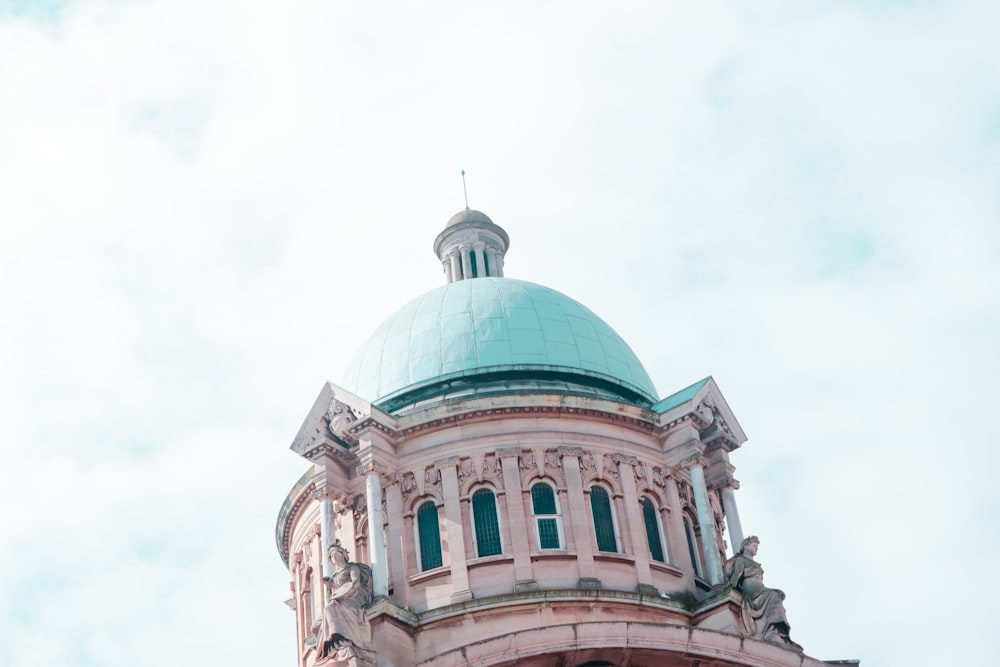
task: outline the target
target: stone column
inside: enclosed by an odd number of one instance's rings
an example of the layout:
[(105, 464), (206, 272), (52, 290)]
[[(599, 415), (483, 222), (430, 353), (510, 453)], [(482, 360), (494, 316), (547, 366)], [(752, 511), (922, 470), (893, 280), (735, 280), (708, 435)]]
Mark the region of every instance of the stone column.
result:
[(484, 254), (484, 245), (480, 244), (477, 244), (474, 249), (477, 273), (477, 277), (484, 277), (488, 274)]
[(394, 477), (392, 483), (386, 485), (384, 491), (386, 499), (386, 506), (388, 526), (387, 540), (388, 560), (393, 592), (393, 600), (404, 607), (408, 604), (408, 586), (406, 585), (405, 564), (402, 547), (404, 538), (403, 527), (402, 493), (398, 477)]
[(498, 253), (496, 256), (496, 260), (497, 276), (502, 278), (504, 275), (504, 259), (502, 254)]
[(445, 275), (447, 284), (453, 282), (452, 273), (452, 269), (450, 260), (446, 259), (443, 263), (443, 268)]
[(692, 484), (702, 541), (704, 548), (709, 580), (712, 585), (722, 583), (723, 577), (719, 546), (717, 542), (717, 535), (708, 496), (700, 454), (695, 454), (681, 463), (690, 470)]
[(488, 276), (494, 277), (498, 276), (496, 257), (496, 252), (491, 248), (487, 248), (485, 252), (485, 258)]
[[(721, 495), (724, 513), (728, 529), (732, 550), (734, 554), (738, 552), (744, 538), (739, 516), (735, 500), (734, 490), (734, 486), (728, 486), (721, 489)], [(735, 488), (738, 488), (738, 482), (734, 481)]]
[(449, 282), (454, 282), (462, 279), (462, 270), (461, 259), (457, 250), (453, 250), (448, 256), (451, 269)]
[(648, 542), (645, 532), (645, 524), (638, 495), (634, 466), (638, 465), (637, 457), (617, 454), (613, 457), (617, 465), (621, 482), (625, 507), (625, 529), (622, 536), (628, 535), (635, 560), (635, 565), (637, 576), (637, 590), (644, 593), (659, 594), (652, 583)]
[(515, 580), (515, 592), (537, 588), (533, 575), (528, 536), (529, 530), (533, 531), (533, 525), (529, 528), (525, 510), (524, 492), (522, 488), (518, 460), (521, 451), (519, 447), (497, 449), (496, 455), (500, 461), (505, 493), (506, 515), (511, 537), (510, 547), (513, 557)]
[(472, 278), (471, 262), (470, 257), (470, 247), (463, 245), (459, 249), (462, 269), (462, 279), (468, 279)]
[(451, 601), (455, 603), (469, 600), (473, 597), (469, 587), (467, 562), (457, 469), (459, 457), (455, 456), (435, 462), (435, 466), (440, 472), (448, 544), (447, 549), (452, 581), (452, 590)]
[(585, 495), (583, 490), (579, 459), (583, 454), (583, 449), (578, 447), (561, 447), (557, 450), (562, 457), (563, 467), (566, 476), (568, 520), (565, 524), (567, 528), (567, 548), (571, 548), (568, 540), (572, 537), (577, 556), (579, 575), (578, 588), (601, 588), (601, 582), (596, 576), (596, 568), (594, 560), (594, 545)]
[(359, 468), (359, 472), (363, 472), (366, 476), (366, 501), (368, 517), (369, 545), (369, 557), (373, 575), (374, 595), (383, 597), (388, 595), (388, 571), (386, 559), (385, 536), (382, 513), (382, 496), (380, 475), (374, 463), (369, 463)]
[(320, 512), (321, 516), (320, 525), (321, 529), (322, 569), (323, 576), (328, 578), (333, 576), (334, 570), (334, 566), (329, 554), (329, 549), (336, 539), (335, 519), (332, 500), (328, 495), (324, 494), (320, 499)]

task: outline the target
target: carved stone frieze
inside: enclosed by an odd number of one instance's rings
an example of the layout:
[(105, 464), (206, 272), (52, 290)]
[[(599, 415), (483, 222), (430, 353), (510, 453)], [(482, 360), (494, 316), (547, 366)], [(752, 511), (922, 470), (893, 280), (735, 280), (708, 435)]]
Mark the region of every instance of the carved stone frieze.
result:
[(654, 466), (652, 469), (652, 478), (653, 484), (659, 487), (664, 488), (666, 485), (666, 476), (665, 476), (662, 468), (658, 466)]
[(426, 468), (424, 474), (425, 485), (434, 486), (440, 484), (441, 476), (440, 469), (436, 466)]
[(506, 447), (504, 448), (498, 448), (496, 451), (496, 458), (516, 457), (520, 455), (522, 451), (520, 447)]

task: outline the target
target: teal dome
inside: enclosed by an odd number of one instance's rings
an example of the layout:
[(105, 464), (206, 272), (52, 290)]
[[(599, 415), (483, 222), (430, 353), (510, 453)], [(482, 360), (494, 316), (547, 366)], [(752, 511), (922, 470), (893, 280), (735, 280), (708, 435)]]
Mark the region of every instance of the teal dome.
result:
[(508, 278), (476, 278), (451, 283), (430, 291), (406, 305), (387, 319), (361, 347), (350, 364), (343, 387), (387, 410), (444, 395), (463, 387), (467, 396), (471, 387), (505, 383), (508, 388), (551, 387), (558, 385), (571, 391), (585, 390), (641, 403), (655, 402), (656, 391), (646, 371), (624, 340), (606, 323), (581, 304), (547, 287)]

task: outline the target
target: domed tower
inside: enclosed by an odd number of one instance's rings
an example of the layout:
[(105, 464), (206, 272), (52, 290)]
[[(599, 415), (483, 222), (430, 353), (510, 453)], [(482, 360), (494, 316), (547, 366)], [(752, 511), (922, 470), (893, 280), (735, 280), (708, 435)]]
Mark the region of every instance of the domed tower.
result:
[[(326, 383), (291, 447), (312, 464), (285, 499), (277, 523), (278, 552), (291, 571), (299, 665), (529, 665), (533, 666), (666, 665), (820, 665), (787, 639), (787, 626), (766, 617), (778, 634), (758, 633), (744, 621), (752, 593), (741, 594), (742, 566), (726, 565), (727, 538), (739, 549), (743, 538), (733, 492), (738, 486), (729, 457), (747, 439), (714, 380), (710, 376), (661, 399), (638, 357), (611, 327), (579, 302), (549, 288), (503, 276), (503, 258), (510, 243), (506, 232), (481, 212), (466, 209), (452, 217), (434, 243), (447, 283), (415, 299), (387, 318), (356, 354), (341, 385)], [(782, 603), (772, 595), (765, 613), (776, 614)], [(744, 557), (749, 577), (755, 561)]]

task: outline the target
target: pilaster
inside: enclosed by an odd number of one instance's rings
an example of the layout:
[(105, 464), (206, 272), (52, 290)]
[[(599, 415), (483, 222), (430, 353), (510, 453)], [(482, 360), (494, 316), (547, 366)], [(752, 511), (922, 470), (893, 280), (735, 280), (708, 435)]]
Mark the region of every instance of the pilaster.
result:
[(505, 493), (505, 501), (507, 521), (512, 539), (509, 542), (513, 557), (515, 580), (515, 592), (536, 588), (530, 556), (530, 544), (527, 537), (530, 533), (527, 523), (524, 494), (526, 490), (522, 489), (518, 460), (521, 451), (519, 447), (499, 448), (495, 454), (500, 461)]
[(594, 543), (583, 488), (579, 460), (583, 453), (582, 447), (561, 447), (557, 450), (561, 456), (566, 477), (568, 520), (566, 524), (567, 549), (575, 549), (576, 553), (581, 588), (600, 588), (600, 581), (597, 576), (594, 558)]
[(462, 513), (459, 482), (457, 472), (459, 457), (455, 456), (434, 462), (435, 468), (440, 471), (447, 540), (447, 549), (452, 581), (452, 591), (451, 599), (453, 603), (468, 601), (472, 598), (469, 582)]
[(635, 467), (638, 463), (636, 457), (617, 454), (613, 458), (617, 464), (622, 488), (625, 511), (624, 521), (626, 525), (622, 536), (627, 535), (629, 544), (625, 545), (627, 554), (630, 548), (635, 560), (638, 589), (652, 592), (653, 586), (648, 545), (637, 488), (635, 476)]

